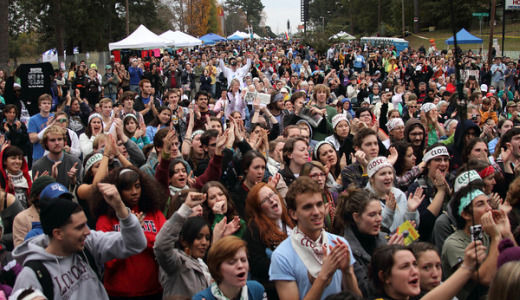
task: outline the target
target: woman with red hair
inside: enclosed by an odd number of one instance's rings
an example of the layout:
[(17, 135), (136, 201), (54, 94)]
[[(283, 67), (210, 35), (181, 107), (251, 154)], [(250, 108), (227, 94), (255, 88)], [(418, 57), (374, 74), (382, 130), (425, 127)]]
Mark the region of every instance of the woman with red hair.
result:
[(245, 211), (248, 218), (248, 224), (247, 229), (244, 235), (244, 239), (248, 245), (248, 252), (251, 275), (252, 279), (260, 282), (264, 287), (269, 299), (279, 299), (273, 283), (269, 281), (268, 277), (271, 255), (277, 246), (291, 234), (294, 225), (288, 214), (287, 210), (281, 196), (272, 186), (263, 182), (254, 185), (247, 195)]

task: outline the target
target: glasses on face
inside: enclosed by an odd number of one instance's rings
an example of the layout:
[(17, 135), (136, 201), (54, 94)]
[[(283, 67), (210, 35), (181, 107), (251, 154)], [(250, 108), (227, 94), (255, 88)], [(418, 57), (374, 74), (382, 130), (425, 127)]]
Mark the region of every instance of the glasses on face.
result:
[(67, 121), (67, 119), (57, 119), (56, 121), (59, 123), (66, 123)]
[(276, 197), (278, 196), (273, 192), (270, 193), (270, 194), (265, 197), (260, 201), (260, 205), (264, 205), (262, 204), (266, 203), (271, 200), (276, 200), (278, 199), (273, 197), (277, 196)]
[(327, 176), (324, 173), (320, 172), (321, 173), (310, 174), (309, 177), (313, 179), (323, 178)]

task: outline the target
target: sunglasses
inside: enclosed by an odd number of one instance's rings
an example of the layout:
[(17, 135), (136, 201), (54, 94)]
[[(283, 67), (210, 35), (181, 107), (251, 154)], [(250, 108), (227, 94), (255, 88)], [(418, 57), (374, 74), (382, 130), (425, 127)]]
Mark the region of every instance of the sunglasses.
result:
[(56, 121), (59, 123), (66, 123), (67, 121), (67, 119), (57, 119)]

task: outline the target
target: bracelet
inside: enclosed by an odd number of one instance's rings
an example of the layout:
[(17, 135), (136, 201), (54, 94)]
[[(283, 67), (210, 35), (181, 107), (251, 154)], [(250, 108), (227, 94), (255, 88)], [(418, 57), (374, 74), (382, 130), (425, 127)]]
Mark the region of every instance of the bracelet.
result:
[(191, 143), (192, 139), (190, 138), (186, 138), (183, 140)]
[(106, 157), (110, 159), (110, 156), (106, 154), (103, 154), (103, 157)]

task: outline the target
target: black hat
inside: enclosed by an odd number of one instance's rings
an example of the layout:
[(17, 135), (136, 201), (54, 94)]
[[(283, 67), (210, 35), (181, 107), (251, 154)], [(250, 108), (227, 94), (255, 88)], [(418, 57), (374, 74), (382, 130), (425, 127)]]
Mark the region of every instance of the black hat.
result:
[(51, 237), (53, 229), (61, 227), (67, 223), (71, 215), (75, 212), (81, 210), (81, 207), (76, 203), (67, 198), (57, 197), (59, 198), (47, 199), (42, 199), (40, 202), (41, 209), (40, 210), (40, 217), (41, 223), (44, 233)]

